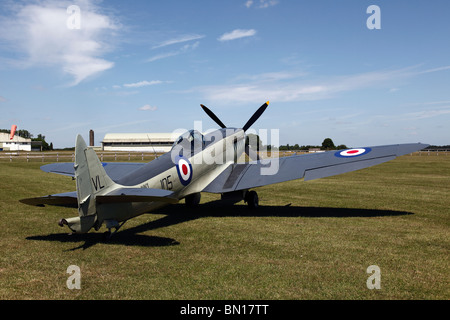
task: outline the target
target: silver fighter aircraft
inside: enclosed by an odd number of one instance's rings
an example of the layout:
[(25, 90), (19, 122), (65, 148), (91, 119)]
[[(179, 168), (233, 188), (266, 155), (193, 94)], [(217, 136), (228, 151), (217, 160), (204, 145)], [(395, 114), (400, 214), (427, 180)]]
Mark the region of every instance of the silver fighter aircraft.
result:
[[(199, 204), (201, 192), (205, 192), (221, 194), (221, 199), (236, 202), (244, 200), (250, 208), (257, 208), (259, 200), (254, 188), (296, 179), (311, 180), (340, 174), (373, 166), (429, 146), (421, 143), (391, 145), (359, 148), (310, 154), (295, 155), (280, 158), (260, 159), (257, 153), (245, 143), (246, 132), (268, 107), (267, 101), (255, 113), (242, 128), (227, 128), (213, 112), (203, 105), (203, 110), (222, 128), (204, 135), (195, 130), (188, 131), (176, 140), (171, 151), (148, 163), (101, 163), (95, 151), (88, 147), (80, 135), (76, 137), (75, 163), (58, 163), (41, 166), (42, 171), (71, 176), (76, 180), (76, 191), (20, 200), (25, 204), (37, 206), (53, 205), (74, 207), (78, 208), (78, 217), (60, 219), (59, 226), (67, 225), (74, 233), (85, 233), (94, 228), (97, 232), (104, 223), (108, 230), (105, 234), (109, 237), (118, 230), (127, 220), (169, 204), (173, 204), (185, 198), (186, 205), (193, 206)], [(238, 162), (245, 152), (251, 161)]]

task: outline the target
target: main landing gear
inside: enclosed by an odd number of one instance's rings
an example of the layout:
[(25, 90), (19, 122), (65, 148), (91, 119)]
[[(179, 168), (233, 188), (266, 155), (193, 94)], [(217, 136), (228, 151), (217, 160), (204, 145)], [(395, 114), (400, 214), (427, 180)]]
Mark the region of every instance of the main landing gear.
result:
[(194, 193), (189, 195), (185, 197), (185, 202), (188, 207), (192, 208), (198, 206), (199, 202), (200, 203), (201, 198), (201, 194), (199, 191), (198, 193)]
[[(257, 192), (252, 190), (251, 191), (245, 190), (236, 191), (221, 194), (221, 200), (225, 203), (229, 204), (233, 204), (243, 200), (247, 203), (249, 209), (257, 209), (259, 206), (259, 200)], [(185, 202), (187, 206), (191, 208), (195, 208), (200, 202), (201, 197), (201, 193), (194, 193), (185, 197)]]
[[(120, 225), (118, 221), (112, 220), (105, 220), (106, 227), (108, 228), (108, 231), (104, 232), (103, 235), (104, 240), (110, 240), (113, 235), (118, 232), (119, 229), (124, 225), (127, 220), (123, 221)], [(116, 229), (112, 232), (111, 233), (111, 229), (115, 228), (113, 229)]]
[(259, 199), (257, 193), (258, 192), (251, 190), (253, 191), (248, 191), (246, 192), (244, 200), (247, 204), (249, 208), (250, 209), (254, 209), (258, 208), (259, 204)]

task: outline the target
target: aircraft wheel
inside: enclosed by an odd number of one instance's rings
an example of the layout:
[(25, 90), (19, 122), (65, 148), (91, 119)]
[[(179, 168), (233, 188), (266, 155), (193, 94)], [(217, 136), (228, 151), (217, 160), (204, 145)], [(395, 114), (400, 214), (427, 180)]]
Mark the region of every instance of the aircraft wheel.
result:
[(106, 241), (110, 240), (112, 236), (112, 234), (110, 230), (109, 230), (103, 233), (103, 240)]
[(60, 219), (60, 221), (58, 223), (59, 226), (62, 227), (65, 225), (68, 225), (67, 221), (64, 219)]
[(253, 191), (249, 191), (246, 195), (245, 199), (247, 203), (249, 208), (252, 209), (256, 209), (259, 205), (259, 199), (257, 193), (258, 192)]
[(193, 193), (195, 194), (191, 194), (185, 197), (185, 201), (186, 205), (190, 207), (194, 207), (198, 205), (200, 203), (201, 197), (201, 193)]

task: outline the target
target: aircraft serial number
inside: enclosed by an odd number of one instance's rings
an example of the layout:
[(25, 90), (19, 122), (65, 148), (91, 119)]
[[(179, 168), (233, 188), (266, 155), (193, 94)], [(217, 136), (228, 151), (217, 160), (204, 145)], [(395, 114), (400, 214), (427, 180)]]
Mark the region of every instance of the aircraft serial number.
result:
[(171, 179), (170, 181), (171, 175), (168, 175), (167, 177), (160, 180), (161, 185), (161, 189), (172, 190), (173, 186)]

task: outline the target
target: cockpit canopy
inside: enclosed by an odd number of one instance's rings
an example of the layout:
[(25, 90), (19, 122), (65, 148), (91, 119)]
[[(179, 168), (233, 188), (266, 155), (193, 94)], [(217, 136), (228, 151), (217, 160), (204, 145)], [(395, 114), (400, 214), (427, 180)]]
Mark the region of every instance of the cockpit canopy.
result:
[(230, 128), (226, 128), (224, 129), (220, 129), (207, 133), (204, 135), (196, 130), (191, 130), (187, 131), (178, 137), (173, 144), (171, 152), (175, 152), (175, 154), (184, 155), (184, 156), (193, 155), (198, 152), (215, 143), (222, 140), (229, 136), (234, 134), (238, 131), (242, 131), (242, 129)]
[(204, 138), (202, 134), (196, 130), (189, 130), (178, 137), (175, 141), (172, 146), (172, 150), (181, 155), (193, 155), (196, 150), (202, 150), (204, 146)]
[(189, 130), (184, 133), (178, 137), (175, 141), (172, 146), (172, 150), (176, 145), (188, 143), (188, 145), (197, 145), (201, 147), (203, 143), (203, 135), (199, 132), (196, 130)]

